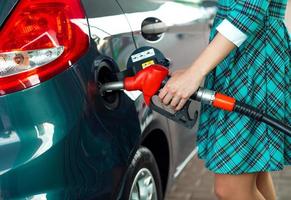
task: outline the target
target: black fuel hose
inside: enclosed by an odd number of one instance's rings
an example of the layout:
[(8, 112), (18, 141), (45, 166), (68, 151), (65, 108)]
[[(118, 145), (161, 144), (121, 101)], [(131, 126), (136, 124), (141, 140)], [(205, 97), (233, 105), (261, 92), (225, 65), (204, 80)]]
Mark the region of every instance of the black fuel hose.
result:
[(235, 106), (233, 111), (234, 111), (259, 121), (263, 122), (273, 127), (274, 128), (279, 130), (283, 132), (290, 137), (291, 137), (291, 127), (287, 124), (285, 124), (278, 120), (268, 115), (267, 115), (265, 111), (262, 111), (254, 107), (244, 103), (237, 101), (236, 100)]

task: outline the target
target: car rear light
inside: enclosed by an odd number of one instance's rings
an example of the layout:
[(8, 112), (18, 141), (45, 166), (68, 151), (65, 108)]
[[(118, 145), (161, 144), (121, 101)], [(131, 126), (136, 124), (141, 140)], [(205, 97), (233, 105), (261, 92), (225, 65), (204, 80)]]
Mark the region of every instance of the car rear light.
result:
[(11, 16), (7, 20), (0, 30), (0, 95), (18, 91), (38, 84), (60, 73), (66, 69), (74, 62), (83, 55), (88, 48), (89, 40), (87, 34), (78, 27), (74, 21), (85, 19), (84, 11), (79, 0), (21, 0), (12, 12)]

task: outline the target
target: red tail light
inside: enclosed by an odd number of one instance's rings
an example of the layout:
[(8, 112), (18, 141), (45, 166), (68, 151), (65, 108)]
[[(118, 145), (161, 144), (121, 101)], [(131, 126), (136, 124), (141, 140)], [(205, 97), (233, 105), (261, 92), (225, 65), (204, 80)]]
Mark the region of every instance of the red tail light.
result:
[(87, 50), (89, 41), (88, 36), (73, 22), (77, 20), (85, 20), (84, 12), (79, 0), (21, 0), (13, 11), (11, 15), (0, 30), (0, 95), (18, 91), (30, 87), (48, 79), (65, 70)]

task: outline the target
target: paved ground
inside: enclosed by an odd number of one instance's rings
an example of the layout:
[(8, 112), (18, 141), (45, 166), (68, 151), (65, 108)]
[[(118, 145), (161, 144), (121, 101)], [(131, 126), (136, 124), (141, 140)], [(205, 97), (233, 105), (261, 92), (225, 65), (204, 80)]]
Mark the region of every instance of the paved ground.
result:
[(178, 178), (176, 184), (172, 187), (165, 200), (213, 200), (214, 198), (213, 181), (213, 177), (204, 167), (203, 162), (196, 157), (190, 161)]
[[(185, 169), (179, 177), (176, 183), (168, 194), (165, 200), (212, 200), (216, 199), (214, 195), (213, 180), (213, 175), (208, 171), (204, 167), (203, 162), (199, 160), (195, 157), (186, 167)], [(291, 200), (291, 167), (287, 167), (284, 171), (280, 172), (273, 172), (273, 179), (275, 184), (278, 200)]]

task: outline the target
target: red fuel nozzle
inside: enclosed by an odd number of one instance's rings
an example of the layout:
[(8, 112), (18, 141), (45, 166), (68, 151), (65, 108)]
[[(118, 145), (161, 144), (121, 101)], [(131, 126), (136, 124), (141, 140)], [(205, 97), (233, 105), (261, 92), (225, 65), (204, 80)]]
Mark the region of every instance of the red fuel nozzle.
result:
[(131, 77), (126, 77), (124, 80), (124, 89), (128, 91), (140, 90), (143, 93), (146, 104), (148, 105), (150, 104), (150, 100), (159, 90), (162, 84), (163, 80), (165, 80), (169, 74), (169, 70), (165, 67), (161, 65), (155, 64), (138, 72), (135, 76)]

